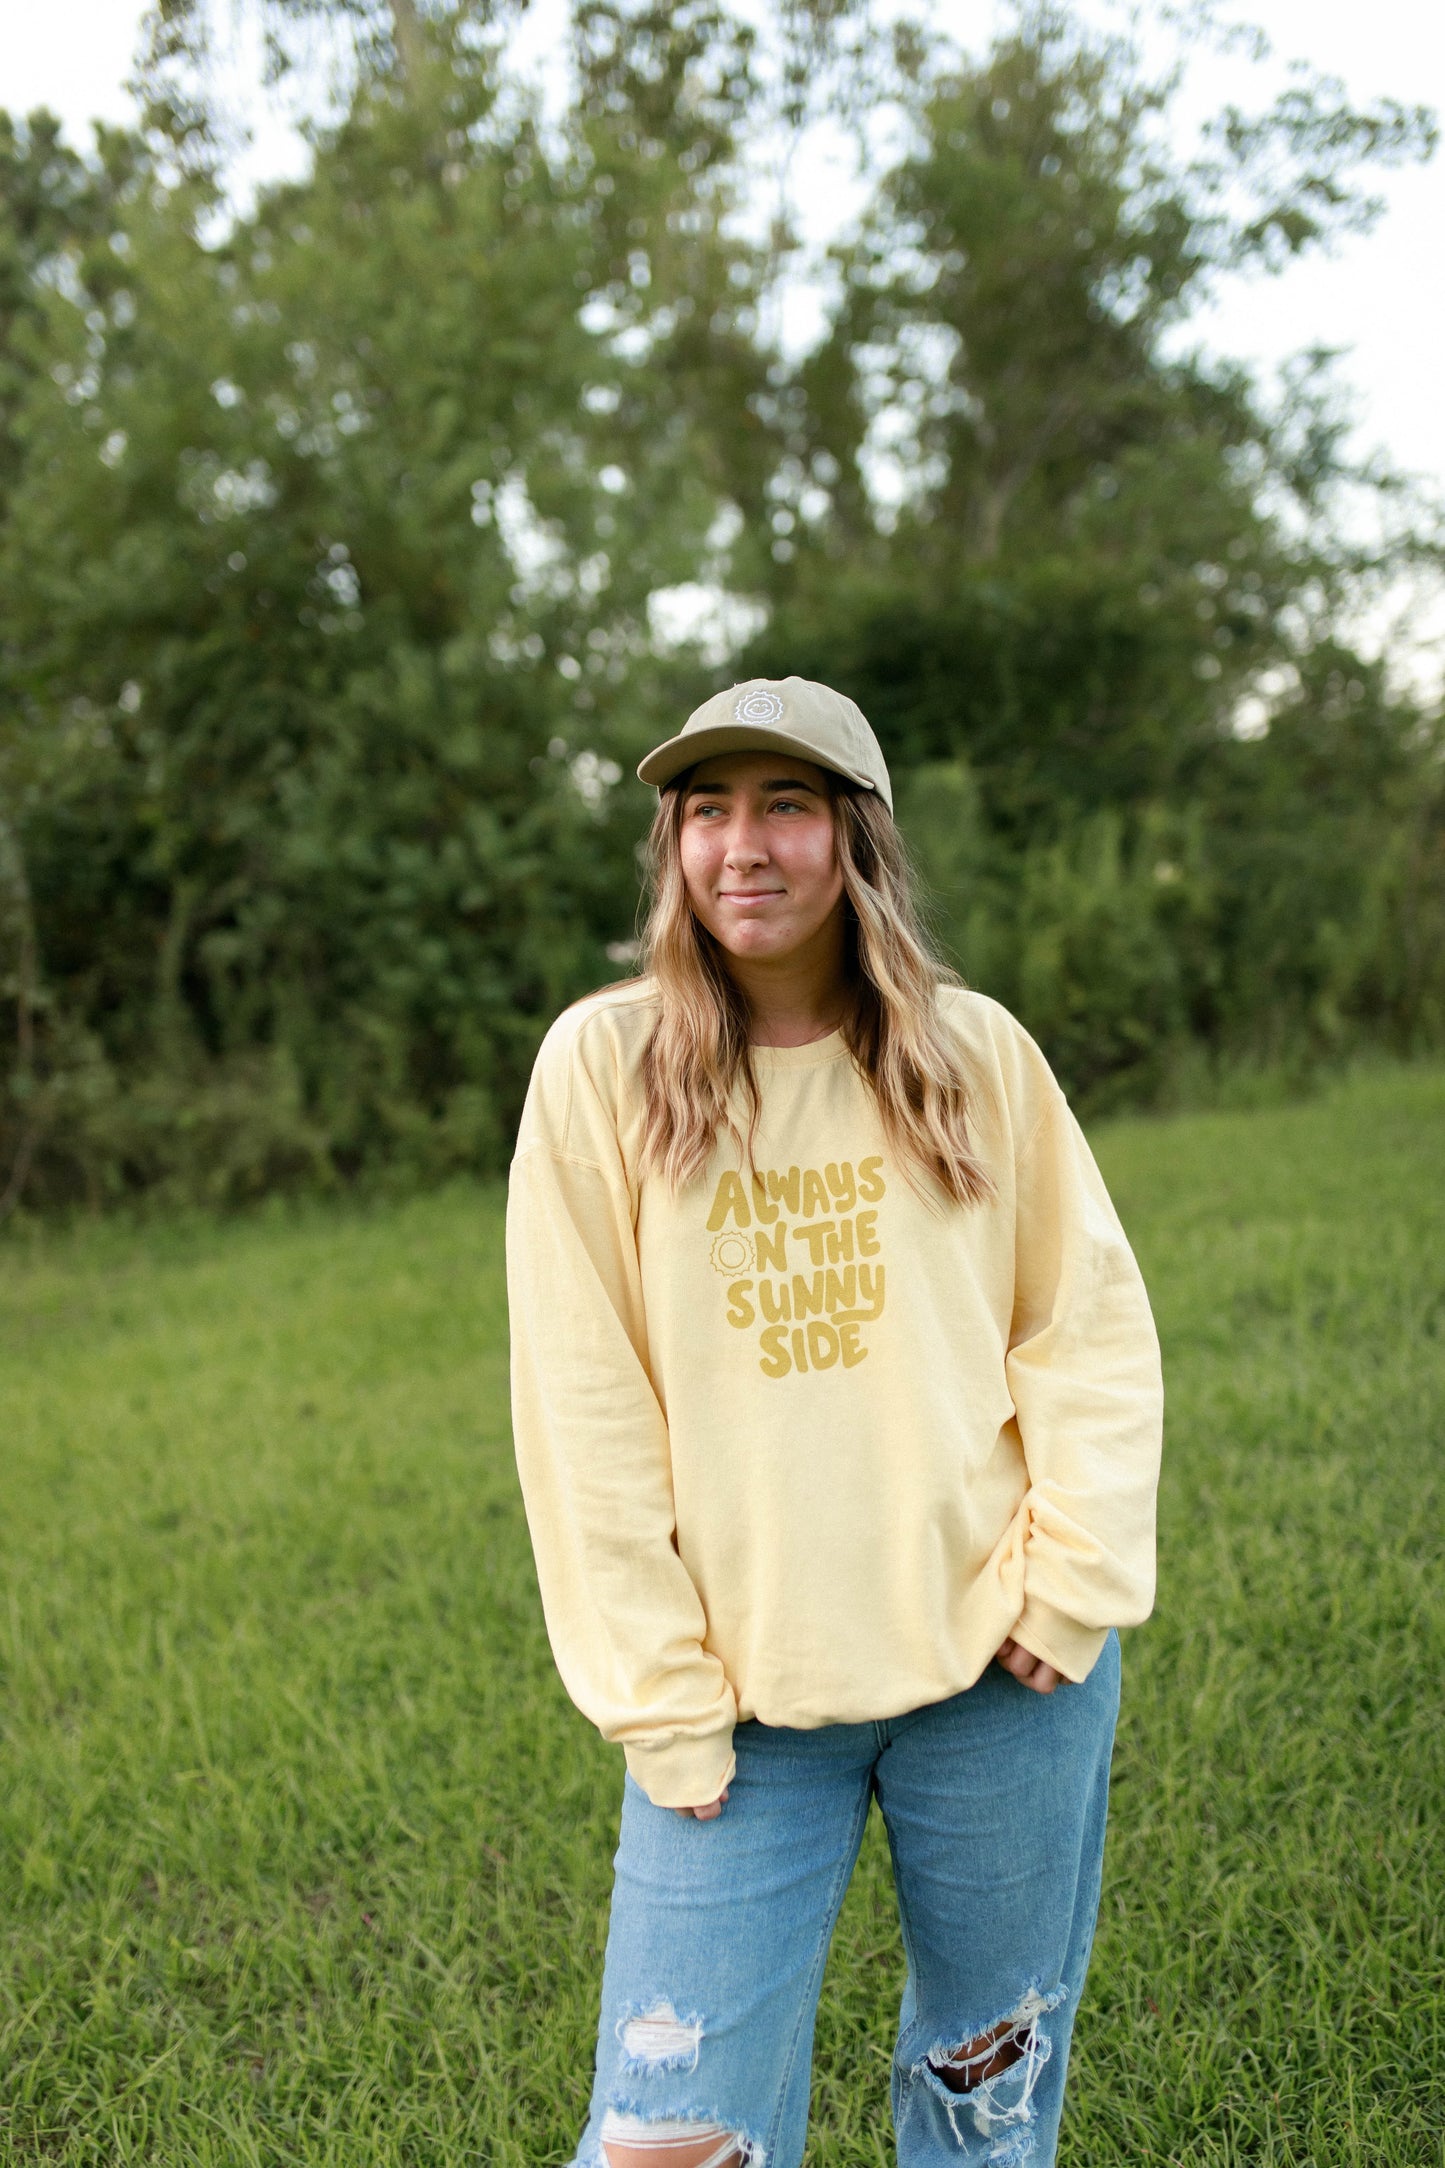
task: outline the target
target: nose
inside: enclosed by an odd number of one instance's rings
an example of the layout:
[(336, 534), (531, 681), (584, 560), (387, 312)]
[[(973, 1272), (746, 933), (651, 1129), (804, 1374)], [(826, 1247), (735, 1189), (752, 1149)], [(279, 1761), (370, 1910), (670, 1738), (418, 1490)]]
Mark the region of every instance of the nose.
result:
[(740, 807), (734, 810), (728, 824), (725, 854), (726, 864), (735, 868), (754, 867), (766, 861), (768, 853), (764, 826), (749, 809)]

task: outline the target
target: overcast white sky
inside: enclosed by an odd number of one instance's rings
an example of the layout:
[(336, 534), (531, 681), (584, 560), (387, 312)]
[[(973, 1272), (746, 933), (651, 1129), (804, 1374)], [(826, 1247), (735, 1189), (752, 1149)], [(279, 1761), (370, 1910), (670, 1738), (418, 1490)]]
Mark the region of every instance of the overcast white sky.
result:
[[(1441, 349), (1445, 332), (1445, 154), (1442, 150), (1427, 166), (1380, 174), (1377, 188), (1389, 205), (1376, 231), (1270, 280), (1235, 281), (1196, 326), (1205, 344), (1272, 372), (1286, 356), (1316, 342), (1346, 350), (1340, 372), (1354, 395), (1357, 449), (1383, 449), (1395, 465), (1425, 477), (1445, 497), (1445, 401), (1441, 392)], [(1200, 116), (1232, 97), (1254, 106), (1283, 78), (1283, 62), (1299, 57), (1340, 78), (1356, 101), (1390, 95), (1445, 111), (1445, 8), (1431, 0), (1237, 0), (1232, 12), (1264, 29), (1277, 59), (1261, 70), (1241, 56), (1198, 62), (1185, 112)], [(0, 106), (23, 113), (42, 103), (58, 113), (76, 144), (86, 143), (90, 118), (128, 119), (132, 110), (125, 88), (144, 0), (0, 0)], [(857, 199), (820, 145), (798, 169), (798, 207), (811, 239), (828, 239)], [(252, 181), (297, 168), (305, 154), (280, 117), (258, 102), (251, 109), (256, 141), (245, 168)], [(915, 0), (915, 9), (974, 48), (984, 45), (999, 13), (998, 0)], [(535, 0), (523, 45), (540, 67), (554, 42), (566, 0)], [(1084, 0), (1089, 14), (1104, 16), (1114, 0)], [(237, 81), (245, 77), (249, 56), (238, 48)], [(801, 334), (809, 319), (804, 301), (793, 326)]]

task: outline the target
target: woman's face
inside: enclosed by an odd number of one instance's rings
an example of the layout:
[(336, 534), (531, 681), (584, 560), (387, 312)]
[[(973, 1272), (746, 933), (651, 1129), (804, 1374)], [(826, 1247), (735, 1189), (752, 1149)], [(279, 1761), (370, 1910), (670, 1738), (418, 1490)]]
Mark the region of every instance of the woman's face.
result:
[(832, 809), (823, 769), (783, 750), (728, 754), (701, 761), (686, 784), (679, 836), (683, 879), (693, 912), (726, 952), (742, 960), (780, 961), (812, 942), (840, 909), (844, 883), (836, 851)]

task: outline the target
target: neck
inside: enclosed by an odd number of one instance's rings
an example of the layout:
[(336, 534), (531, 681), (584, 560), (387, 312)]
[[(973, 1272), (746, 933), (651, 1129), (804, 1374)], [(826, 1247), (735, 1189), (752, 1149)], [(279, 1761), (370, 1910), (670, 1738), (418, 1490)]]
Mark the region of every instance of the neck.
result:
[(840, 917), (831, 920), (803, 947), (779, 958), (740, 958), (727, 953), (724, 958), (726, 968), (745, 999), (749, 1014), (749, 1036), (755, 1045), (792, 1048), (826, 1036), (840, 1026), (848, 1006), (849, 989), (844, 967), (843, 927)]

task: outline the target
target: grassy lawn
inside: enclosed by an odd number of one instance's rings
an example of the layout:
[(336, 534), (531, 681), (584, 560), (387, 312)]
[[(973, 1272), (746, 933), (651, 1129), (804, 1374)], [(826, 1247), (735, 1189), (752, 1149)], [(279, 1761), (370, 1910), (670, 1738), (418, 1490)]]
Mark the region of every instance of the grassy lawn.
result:
[[(564, 1701), (543, 1636), (508, 1440), (499, 1190), (464, 1187), (404, 1205), (11, 1238), (0, 1250), (0, 2162), (533, 2167), (568, 2160), (587, 2094), (620, 1764)], [(1441, 1570), (1445, 1341), (1445, 1071), (1377, 1071), (1299, 1108), (1112, 1125), (1095, 1142), (1157, 1302), (1171, 1396), (1158, 1616), (1125, 1642), (1125, 1698), (1101, 1930), (1077, 2044), (1067, 2168), (1240, 2163), (1319, 2168), (1438, 2168), (1445, 2159), (1445, 1585)], [(833, 1951), (820, 2021), (810, 2168), (891, 2162), (886, 2069), (901, 1961), (876, 1819)]]

